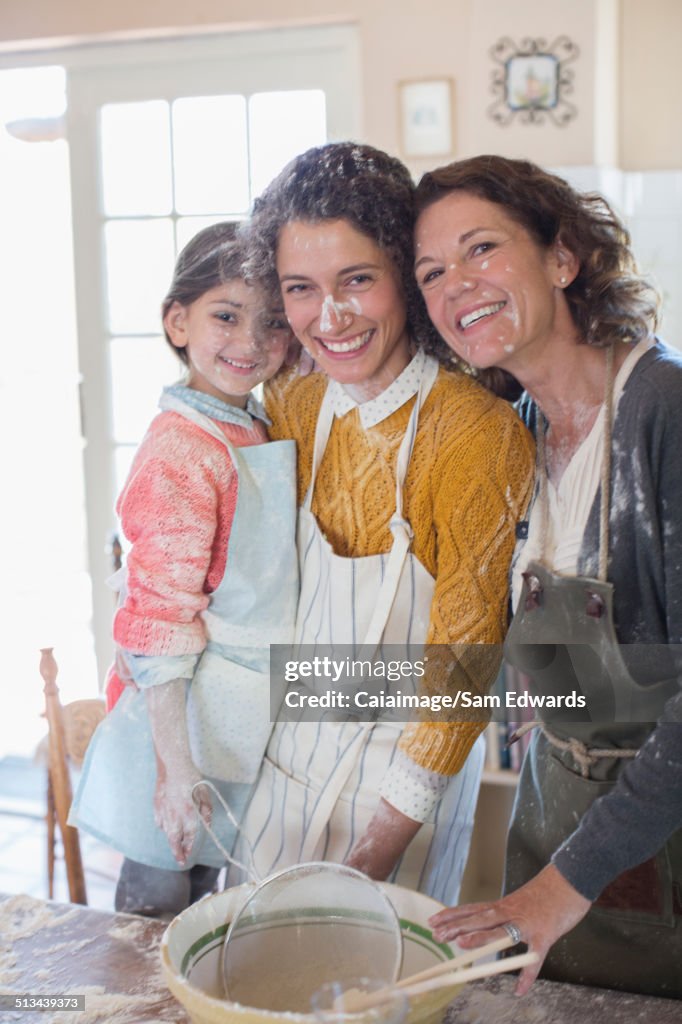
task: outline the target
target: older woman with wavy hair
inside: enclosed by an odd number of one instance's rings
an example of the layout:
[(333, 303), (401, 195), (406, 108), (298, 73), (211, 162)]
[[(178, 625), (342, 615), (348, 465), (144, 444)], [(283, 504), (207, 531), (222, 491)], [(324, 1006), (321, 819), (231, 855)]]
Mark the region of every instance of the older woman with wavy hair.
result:
[(540, 715), (524, 762), (508, 840), (505, 896), (496, 902), (451, 908), (433, 918), (436, 936), (471, 948), (505, 933), (539, 953), (539, 964), (522, 972), (517, 991), (525, 993), (543, 964), (546, 977), (661, 995), (682, 997), (682, 693), (682, 516), (682, 358), (653, 336), (658, 297), (637, 273), (627, 233), (603, 197), (579, 194), (561, 179), (528, 162), (481, 155), (426, 174), (417, 191), (416, 276), (434, 325), (458, 357), (477, 373), (495, 366), (524, 387), (521, 411), (537, 437), (537, 483), (528, 523), (519, 539), (512, 570), (515, 615), (506, 643), (506, 659), (524, 674)]

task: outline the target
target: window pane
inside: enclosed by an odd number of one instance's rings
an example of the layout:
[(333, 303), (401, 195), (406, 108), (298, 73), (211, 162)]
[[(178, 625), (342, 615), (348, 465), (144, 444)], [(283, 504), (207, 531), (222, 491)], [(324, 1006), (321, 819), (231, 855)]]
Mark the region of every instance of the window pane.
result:
[(232, 218), (226, 215), (218, 215), (211, 217), (184, 217), (179, 219), (176, 223), (176, 235), (178, 252), (200, 231), (209, 226), (237, 218)]
[(171, 156), (168, 103), (163, 100), (137, 103), (112, 104), (101, 107), (100, 132), (104, 213), (109, 216), (161, 215), (170, 213), (172, 202)]
[(157, 221), (113, 221), (105, 225), (105, 239), (107, 274), (109, 328), (112, 334), (158, 334), (160, 323), (160, 306), (171, 282), (174, 263), (174, 243), (172, 221), (164, 219)]
[(175, 356), (163, 336), (153, 337), (112, 338), (110, 349), (112, 389), (113, 433), (115, 442), (137, 444), (142, 438), (152, 419), (158, 411), (158, 400), (163, 387), (176, 381), (183, 375), (184, 367), (179, 358)]
[(291, 158), (313, 146), (323, 144), (326, 140), (326, 122), (325, 93), (320, 90), (297, 90), (254, 94), (249, 101), (249, 128), (252, 196), (258, 196), (272, 179)]
[(245, 97), (238, 95), (178, 99), (173, 105), (173, 144), (175, 179), (175, 205), (179, 213), (218, 213), (226, 210), (233, 213), (246, 212), (249, 203), (248, 159)]

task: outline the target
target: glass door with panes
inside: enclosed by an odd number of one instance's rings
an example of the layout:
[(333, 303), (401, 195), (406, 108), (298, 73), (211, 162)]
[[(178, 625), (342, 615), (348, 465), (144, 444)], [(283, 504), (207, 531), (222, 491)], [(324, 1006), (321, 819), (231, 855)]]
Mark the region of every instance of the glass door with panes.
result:
[(176, 254), (195, 232), (213, 221), (246, 218), (252, 200), (295, 153), (330, 139), (357, 135), (357, 60), (354, 34), (348, 27), (255, 33), (100, 49), (95, 62), (82, 55), (68, 70), (68, 134), (71, 158), (76, 291), (85, 461), (86, 495), (96, 648), (101, 674), (111, 655), (112, 597), (104, 583), (112, 571), (111, 538), (117, 531), (113, 509), (135, 449), (155, 411), (161, 388), (179, 377), (180, 365), (162, 339), (159, 308), (169, 284)]

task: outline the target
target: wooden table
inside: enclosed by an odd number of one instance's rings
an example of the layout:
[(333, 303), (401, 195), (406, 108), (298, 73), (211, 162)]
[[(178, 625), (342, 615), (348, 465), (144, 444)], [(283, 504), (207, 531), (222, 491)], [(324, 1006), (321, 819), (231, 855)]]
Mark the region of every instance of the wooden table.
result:
[[(167, 990), (161, 971), (158, 949), (165, 925), (160, 922), (130, 915), (106, 913), (79, 906), (55, 904), (25, 896), (0, 896), (0, 993), (85, 994), (86, 1011), (59, 1012), (0, 1009), (0, 1024), (189, 1024), (188, 1016)], [(538, 981), (524, 999), (513, 997), (514, 978), (500, 977), (469, 985), (447, 1011), (445, 1024), (643, 1024), (682, 1024), (682, 1002), (626, 994), (608, 990)]]
[(448, 1009), (444, 1024), (682, 1024), (682, 1001), (664, 999), (618, 992), (613, 990), (539, 980), (535, 982), (528, 994), (520, 999), (512, 994), (516, 979), (509, 976), (500, 976), (468, 985)]
[(85, 1011), (15, 1010), (3, 1006), (0, 1010), (2, 1024), (177, 1024), (188, 1024), (189, 1018), (169, 991), (163, 978), (158, 950), (165, 923), (125, 914), (107, 913), (80, 906), (51, 903), (26, 896), (7, 896), (0, 894), (0, 993), (53, 995), (85, 994)]

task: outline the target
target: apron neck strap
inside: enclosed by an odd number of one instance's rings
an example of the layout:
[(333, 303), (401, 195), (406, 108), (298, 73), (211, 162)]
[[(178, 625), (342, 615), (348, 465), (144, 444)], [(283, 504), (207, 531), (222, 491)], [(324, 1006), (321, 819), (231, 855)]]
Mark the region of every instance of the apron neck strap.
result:
[(613, 416), (614, 396), (614, 352), (615, 346), (612, 342), (607, 351), (606, 382), (605, 388), (603, 448), (601, 474), (599, 543), (599, 579), (605, 583), (607, 579), (609, 539), (609, 515)]
[[(420, 382), (415, 401), (405, 433), (401, 443), (396, 462), (396, 512), (390, 524), (393, 532), (395, 522), (403, 522), (403, 487), (416, 436), (419, 414), (437, 378), (439, 366), (438, 362), (434, 357), (424, 354)], [(329, 382), (321, 405), (316, 427), (313, 451), (313, 458), (310, 482), (303, 504), (307, 512), (311, 509), (317, 473), (326, 449), (334, 418), (332, 387), (333, 381)]]
[(403, 488), (416, 437), (419, 415), (426, 399), (430, 393), (437, 378), (439, 367), (438, 361), (434, 357), (426, 356), (424, 360), (419, 387), (408, 425), (399, 450), (396, 463), (396, 506), (395, 519), (403, 521)]
[[(389, 524), (393, 539), (381, 585), (370, 621), (360, 651), (360, 660), (371, 660), (380, 644), (399, 587), (401, 575), (408, 555), (413, 535), (410, 525), (403, 517), (402, 490), (415, 439), (420, 411), (437, 378), (439, 366), (438, 361), (430, 356), (424, 355), (420, 382), (412, 412), (398, 454), (396, 468), (396, 510)], [(317, 469), (325, 450), (333, 419), (333, 413), (330, 389), (328, 388), (323, 401), (316, 430), (312, 476), (304, 504), (305, 510), (310, 511)]]

